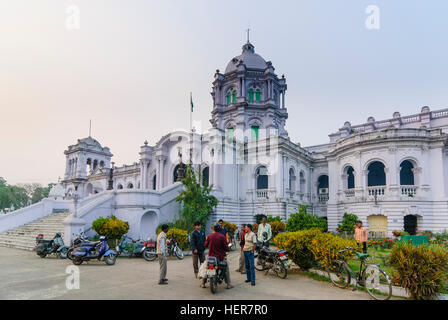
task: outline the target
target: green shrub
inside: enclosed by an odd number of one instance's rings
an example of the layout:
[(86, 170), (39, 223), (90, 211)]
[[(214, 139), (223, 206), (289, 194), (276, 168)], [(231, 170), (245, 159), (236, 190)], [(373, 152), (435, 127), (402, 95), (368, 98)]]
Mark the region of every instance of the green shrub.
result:
[(354, 232), (354, 226), (357, 220), (358, 221), (359, 220), (357, 216), (357, 215), (354, 214), (344, 213), (343, 218), (341, 222), (338, 226), (337, 230), (339, 231), (337, 232), (345, 232), (351, 234), (355, 233)]
[(399, 243), (393, 247), (389, 260), (389, 263), (394, 267), (394, 273), (395, 283), (405, 288), (414, 300), (429, 299), (433, 298), (443, 290), (447, 280), (448, 268), (448, 251), (444, 248), (440, 246), (426, 245), (415, 246), (410, 243)]
[(302, 269), (306, 270), (310, 268), (314, 265), (315, 261), (314, 256), (309, 247), (311, 245), (311, 241), (318, 235), (322, 234), (319, 229), (309, 229), (295, 232), (279, 233), (274, 239), (275, 244), (277, 247), (288, 251), (288, 255), (294, 263)]
[(299, 213), (291, 214), (289, 219), (287, 221), (286, 225), (286, 229), (291, 232), (310, 229), (317, 228), (323, 232), (327, 232), (327, 220), (323, 218), (316, 215), (307, 213), (307, 206), (301, 205), (299, 208)]
[(344, 254), (347, 258), (351, 257), (355, 251), (360, 249), (358, 244), (355, 239), (347, 238), (342, 238), (334, 235), (330, 233), (323, 233), (313, 238), (309, 247), (310, 250), (313, 254), (315, 260), (319, 262), (322, 268), (330, 267), (333, 261), (339, 257), (338, 251), (345, 249), (347, 247), (351, 247), (356, 249), (354, 250), (347, 250)]
[(92, 222), (92, 229), (100, 235), (108, 236), (106, 237), (111, 240), (120, 239), (123, 235), (127, 233), (129, 229), (129, 225), (128, 222), (122, 221), (113, 215), (105, 218), (101, 217)]

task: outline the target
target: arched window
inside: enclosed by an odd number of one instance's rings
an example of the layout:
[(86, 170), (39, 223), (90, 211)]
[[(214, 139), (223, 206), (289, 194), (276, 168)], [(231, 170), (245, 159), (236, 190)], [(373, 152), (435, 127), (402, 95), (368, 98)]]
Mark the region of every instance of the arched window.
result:
[(318, 179), (318, 194), (328, 194), (329, 182), (328, 176), (326, 175), (321, 175)]
[(251, 140), (254, 141), (258, 141), (259, 137), (259, 126), (251, 126)]
[(154, 175), (152, 181), (152, 189), (155, 190), (156, 190), (156, 178), (157, 180), (156, 175)]
[(230, 88), (232, 89), (229, 89), (226, 96), (227, 100), (227, 105), (230, 105), (232, 103), (236, 103), (237, 97), (237, 92), (234, 88)]
[(202, 185), (205, 186), (209, 186), (209, 167), (205, 167), (202, 171)]
[(294, 185), (295, 179), (294, 170), (295, 169), (291, 168), (289, 170), (289, 190), (294, 192), (295, 190)]
[(355, 188), (355, 183), (354, 170), (351, 166), (347, 168), (347, 189), (351, 189)]
[(378, 161), (373, 161), (368, 167), (368, 186), (384, 186), (386, 185), (386, 181), (385, 168), (384, 164)]
[(132, 183), (129, 183), (127, 187), (129, 189), (133, 189), (133, 187), (134, 187)]
[[(184, 163), (183, 163), (176, 165), (176, 166), (173, 172), (173, 183), (179, 181), (185, 176), (186, 166)], [(183, 176), (179, 177), (179, 171), (182, 175), (183, 173)]]
[(400, 165), (400, 185), (413, 185), (415, 184), (414, 177), (414, 173), (413, 171), (414, 167), (412, 163), (408, 160), (404, 160)]
[(117, 189), (121, 189), (119, 190), (123, 189), (123, 185), (121, 184), (120, 183), (117, 187)]
[(261, 166), (257, 168), (256, 173), (256, 186), (257, 190), (264, 189), (268, 189), (268, 174), (267, 169), (265, 166)]

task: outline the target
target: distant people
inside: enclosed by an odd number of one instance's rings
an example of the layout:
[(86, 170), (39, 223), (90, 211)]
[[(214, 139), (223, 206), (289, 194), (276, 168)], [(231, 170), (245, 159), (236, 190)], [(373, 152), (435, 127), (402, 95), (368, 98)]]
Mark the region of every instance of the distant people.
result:
[(362, 225), (362, 222), (358, 220), (356, 222), (354, 227), (355, 239), (358, 243), (358, 244), (362, 244), (363, 249), (363, 253), (367, 253), (367, 238), (368, 240), (367, 232), (366, 227), (365, 229)]
[(242, 223), (238, 238), (239, 239), (239, 243), (241, 250), (240, 249), (239, 268), (235, 271), (242, 273), (242, 274), (246, 273), (245, 269), (244, 250), (243, 252), (244, 244), (244, 237), (246, 233), (245, 229), (246, 225)]
[(255, 277), (254, 256), (254, 252), (256, 248), (257, 244), (257, 238), (255, 234), (252, 230), (252, 224), (247, 224), (245, 228), (246, 232), (244, 239), (244, 247), (243, 247), (245, 262), (247, 280), (245, 281), (246, 283), (251, 282), (252, 286), (255, 286)]
[[(208, 257), (216, 257), (220, 261), (226, 261), (226, 255), (229, 250), (226, 240), (224, 236), (221, 232), (221, 228), (219, 224), (214, 225), (214, 232), (208, 236), (205, 243), (205, 247), (209, 247)], [(233, 288), (230, 277), (229, 264), (227, 263), (225, 279), (227, 286), (226, 288), (229, 289)], [(205, 277), (202, 281), (201, 287), (204, 288), (207, 280)]]
[(218, 222), (219, 225), (221, 229), (220, 233), (222, 233), (225, 237), (228, 244), (230, 240), (228, 229), (223, 225), (223, 221), (221, 218)]
[(205, 249), (205, 245), (204, 245), (206, 240), (205, 233), (201, 228), (201, 222), (197, 221), (193, 224), (195, 229), (191, 234), (190, 239), (190, 243), (192, 251), (193, 257), (193, 266), (194, 272), (196, 279), (198, 276), (199, 266), (198, 262), (203, 263), (205, 259), (204, 253)]
[(269, 241), (271, 240), (272, 236), (272, 234), (271, 225), (267, 223), (267, 219), (266, 216), (263, 216), (262, 218), (262, 222), (258, 227), (258, 240), (261, 242), (266, 242), (266, 246), (269, 246)]
[(167, 233), (169, 229), (168, 225), (164, 224), (161, 228), (162, 230), (159, 234), (157, 238), (157, 252), (160, 268), (160, 272), (159, 285), (164, 285), (168, 284), (168, 279), (166, 278), (167, 268), (167, 256), (168, 254), (166, 241), (167, 237)]

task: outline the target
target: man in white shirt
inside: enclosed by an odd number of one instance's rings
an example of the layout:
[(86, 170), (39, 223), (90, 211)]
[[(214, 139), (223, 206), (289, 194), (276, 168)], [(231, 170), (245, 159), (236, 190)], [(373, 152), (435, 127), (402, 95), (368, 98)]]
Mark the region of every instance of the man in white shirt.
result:
[[(263, 216), (262, 219), (262, 223), (258, 226), (258, 230), (257, 235), (258, 241), (263, 242), (261, 241), (265, 241), (267, 242), (267, 246), (272, 237), (272, 232), (270, 224), (267, 223), (267, 220), (265, 216)], [(264, 236), (264, 233), (266, 233), (266, 236)]]

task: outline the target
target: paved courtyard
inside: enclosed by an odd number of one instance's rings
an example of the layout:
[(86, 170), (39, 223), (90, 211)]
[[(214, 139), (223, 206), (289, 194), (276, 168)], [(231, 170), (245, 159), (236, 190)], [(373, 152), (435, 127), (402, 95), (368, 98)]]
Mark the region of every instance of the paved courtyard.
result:
[(339, 299), (350, 300), (369, 299), (367, 293), (358, 291), (344, 290), (332, 287), (327, 283), (318, 281), (302, 276), (291, 274), (284, 280), (270, 274), (266, 275), (262, 272), (257, 272), (257, 285), (254, 287), (244, 282), (245, 276), (234, 271), (237, 267), (239, 257), (237, 252), (233, 252), (229, 258), (232, 282), (235, 288), (228, 290), (224, 289), (224, 285), (220, 286), (216, 294), (212, 295), (209, 288), (205, 289), (199, 288), (200, 280), (195, 279), (192, 268), (192, 260), (188, 255), (183, 261), (171, 257), (168, 262), (168, 272), (169, 286), (157, 286), (158, 274), (158, 261), (148, 262), (141, 258), (119, 258), (114, 266), (108, 266), (103, 262), (83, 263), (80, 267), (80, 289), (67, 290), (66, 285), (67, 274), (66, 266), (74, 266), (70, 260), (63, 260), (53, 257), (42, 259), (33, 252), (15, 249), (0, 247), (0, 299), (180, 299), (321, 299)]

